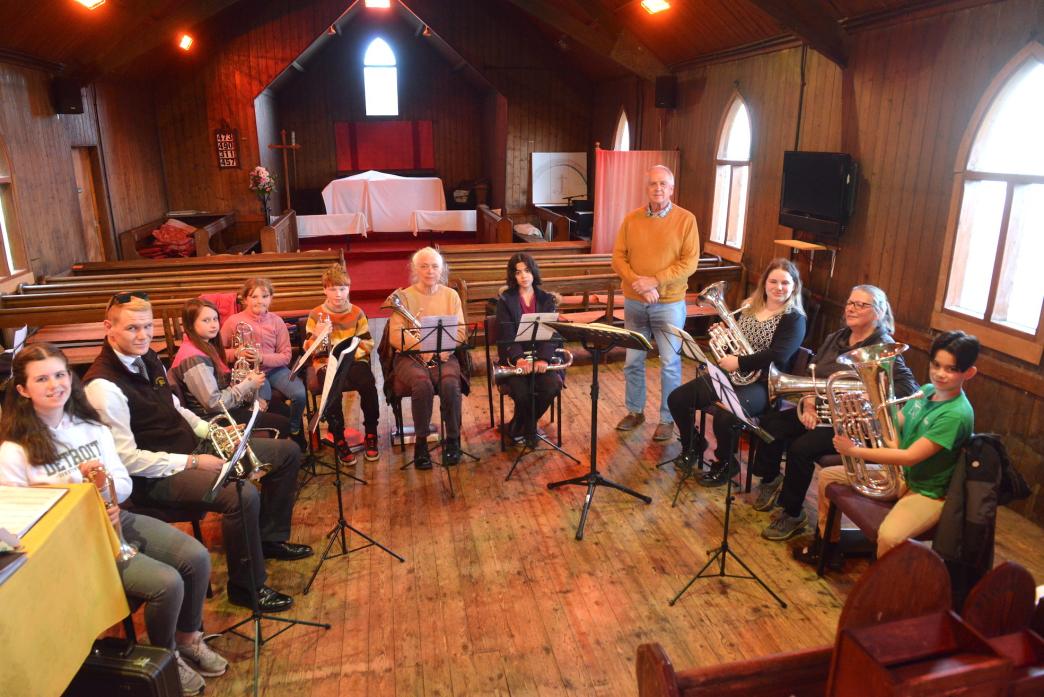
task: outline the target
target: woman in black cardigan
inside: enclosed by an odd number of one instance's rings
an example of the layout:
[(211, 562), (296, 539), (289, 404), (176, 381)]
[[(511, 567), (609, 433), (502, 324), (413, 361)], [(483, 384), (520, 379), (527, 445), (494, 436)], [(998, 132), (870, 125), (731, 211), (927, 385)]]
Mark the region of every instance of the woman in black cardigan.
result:
[[(797, 269), (788, 259), (778, 258), (771, 261), (765, 269), (753, 294), (744, 301), (745, 309), (738, 315), (737, 323), (754, 352), (744, 356), (725, 356), (718, 365), (728, 373), (762, 371), (759, 379), (752, 384), (734, 386), (747, 414), (757, 416), (768, 408), (767, 377), (768, 367), (773, 364), (780, 370), (785, 370), (799, 347), (805, 333), (806, 320), (801, 300), (801, 279)], [(678, 459), (679, 466), (690, 469), (706, 445), (703, 435), (688, 425), (693, 424), (695, 411), (709, 409), (717, 399), (709, 377), (704, 375), (677, 388), (668, 396), (668, 405), (679, 429), (682, 452)], [(731, 414), (717, 409), (713, 417), (713, 427), (717, 442), (715, 453), (716, 461), (699, 480), (704, 486), (719, 486), (738, 472), (738, 463), (733, 459), (731, 427), (735, 419)]]
[(496, 309), (496, 331), (498, 339), (498, 365), (520, 368), (521, 374), (506, 378), (507, 390), (515, 405), (514, 417), (506, 427), (512, 439), (525, 438), (528, 443), (536, 439), (536, 423), (546, 411), (562, 387), (564, 375), (559, 371), (546, 371), (555, 353), (555, 342), (541, 341), (536, 343), (534, 361), (526, 356), (524, 344), (514, 341), (523, 314), (537, 312), (557, 312), (557, 300), (555, 296), (542, 290), (538, 265), (533, 257), (524, 253), (516, 253), (508, 261), (506, 277), (507, 289), (498, 297)]

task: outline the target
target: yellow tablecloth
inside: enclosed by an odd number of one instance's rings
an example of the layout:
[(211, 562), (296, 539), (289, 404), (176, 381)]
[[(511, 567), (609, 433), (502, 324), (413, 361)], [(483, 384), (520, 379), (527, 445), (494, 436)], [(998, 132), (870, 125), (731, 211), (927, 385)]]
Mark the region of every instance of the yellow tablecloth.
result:
[(22, 539), (28, 555), (25, 564), (0, 586), (0, 693), (9, 697), (43, 697), (61, 694), (78, 670), (99, 634), (126, 616), (129, 610), (114, 560), (119, 544), (96, 488), (88, 483), (67, 486), (68, 491), (58, 502)]

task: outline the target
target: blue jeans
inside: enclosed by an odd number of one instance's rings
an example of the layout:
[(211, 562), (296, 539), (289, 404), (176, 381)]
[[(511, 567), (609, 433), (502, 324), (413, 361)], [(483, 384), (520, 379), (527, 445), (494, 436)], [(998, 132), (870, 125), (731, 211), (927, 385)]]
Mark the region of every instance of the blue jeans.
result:
[[(660, 423), (674, 423), (666, 400), (671, 392), (681, 384), (681, 359), (677, 352), (676, 341), (664, 330), (667, 323), (683, 329), (686, 316), (685, 300), (669, 303), (646, 304), (640, 301), (624, 299), (625, 328), (641, 333), (658, 347), (661, 365), (661, 391), (659, 417)], [(625, 404), (629, 413), (643, 413), (646, 399), (645, 370), (646, 351), (628, 349), (624, 370), (626, 383)]]
[(267, 401), (271, 401), (273, 389), (278, 391), (291, 401), (290, 423), (291, 433), (298, 433), (301, 429), (301, 417), (305, 409), (306, 392), (303, 380), (297, 376), (291, 380), (289, 367), (282, 366), (271, 370), (266, 373), (267, 379), (258, 392), (258, 397)]

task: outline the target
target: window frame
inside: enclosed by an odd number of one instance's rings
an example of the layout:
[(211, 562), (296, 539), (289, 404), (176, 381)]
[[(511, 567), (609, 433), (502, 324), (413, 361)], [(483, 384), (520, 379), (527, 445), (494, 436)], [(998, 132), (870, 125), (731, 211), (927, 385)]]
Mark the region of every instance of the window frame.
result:
[[(716, 182), (711, 192), (710, 208), (711, 214), (705, 251), (737, 263), (741, 261), (749, 239), (747, 227), (750, 217), (751, 198), (750, 193), (753, 176), (753, 165), (755, 146), (755, 134), (754, 121), (749, 103), (738, 91), (734, 91), (727, 103), (719, 121), (718, 134), (714, 144), (714, 158), (711, 179)], [(725, 242), (717, 242), (710, 239), (714, 224), (714, 203), (717, 198), (717, 171), (720, 166), (730, 166), (730, 195), (732, 191), (731, 183), (736, 166), (747, 166), (747, 189), (743, 209), (743, 228), (742, 237), (739, 247), (732, 246)], [(750, 128), (750, 151), (746, 161), (723, 159), (719, 157), (726, 131), (731, 125), (730, 116), (738, 103), (745, 108)], [(726, 238), (728, 227), (728, 217), (726, 213)]]
[[(931, 319), (931, 328), (944, 331), (961, 330), (977, 335), (983, 346), (1038, 366), (1044, 353), (1044, 306), (1035, 336), (990, 320), (996, 302), (1014, 186), (1020, 183), (1044, 183), (1044, 177), (1020, 174), (1008, 174), (967, 170), (972, 148), (978, 135), (987, 124), (991, 109), (997, 98), (1013, 78), (1031, 61), (1044, 62), (1044, 45), (1033, 41), (1017, 53), (993, 78), (984, 92), (969, 122), (957, 152), (942, 257), (943, 264), (937, 280), (937, 291)], [(945, 306), (952, 271), (966, 182), (985, 180), (1003, 182), (1006, 186), (1005, 203), (994, 262), (986, 308), (982, 319)]]
[[(621, 107), (616, 123), (613, 139), (613, 149), (619, 151), (631, 151), (632, 147), (632, 137), (631, 133), (630, 122), (625, 109)], [(620, 129), (625, 126), (627, 135), (625, 147), (621, 148), (620, 143), (622, 134)]]
[[(364, 118), (376, 120), (393, 120), (402, 118), (402, 109), (398, 69), (400, 65), (399, 56), (390, 41), (384, 35), (376, 34), (371, 37), (369, 41), (365, 42), (361, 58), (361, 79), (363, 95), (363, 110)], [(394, 70), (395, 93), (396, 101), (395, 105), (396, 113), (392, 114), (369, 114), (367, 103), (367, 68), (386, 69)], [(376, 40), (382, 41), (388, 48), (392, 55), (394, 63), (390, 65), (378, 64), (368, 64), (365, 57)]]

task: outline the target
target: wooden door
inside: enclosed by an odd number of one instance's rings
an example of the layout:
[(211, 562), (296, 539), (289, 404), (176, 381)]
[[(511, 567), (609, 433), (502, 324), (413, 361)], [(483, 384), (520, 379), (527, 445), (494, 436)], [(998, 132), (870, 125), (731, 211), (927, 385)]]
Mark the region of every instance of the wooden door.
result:
[(85, 261), (106, 261), (103, 218), (99, 209), (99, 189), (94, 178), (95, 168), (92, 161), (92, 147), (72, 147), (72, 154), (82, 225), (84, 246), (86, 255)]

